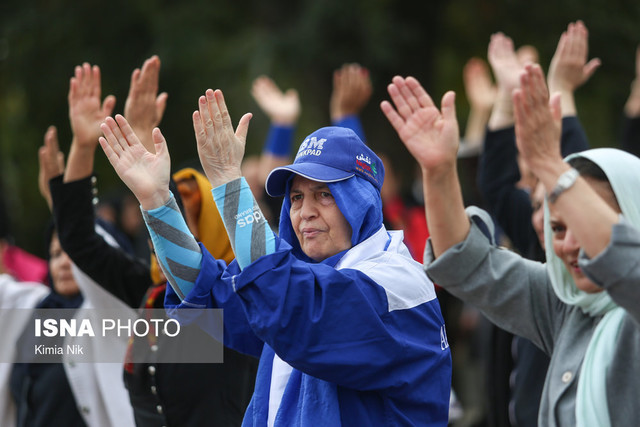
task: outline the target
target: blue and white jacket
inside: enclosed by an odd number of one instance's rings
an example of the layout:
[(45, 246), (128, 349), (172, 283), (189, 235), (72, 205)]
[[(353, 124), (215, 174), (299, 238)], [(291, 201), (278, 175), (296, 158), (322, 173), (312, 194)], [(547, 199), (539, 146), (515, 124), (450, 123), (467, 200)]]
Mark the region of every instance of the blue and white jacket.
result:
[[(261, 356), (253, 399), (245, 415), (244, 426), (285, 426), (308, 425), (318, 426), (447, 425), (451, 377), (451, 358), (444, 325), (434, 287), (402, 242), (402, 232), (389, 232), (383, 227), (370, 237), (346, 252), (334, 267), (301, 261), (292, 254), (291, 245), (276, 237), (276, 252), (261, 257), (241, 270), (235, 260), (228, 266), (210, 256), (202, 245), (203, 261), (195, 285), (182, 301), (168, 286), (166, 308), (224, 308), (224, 344), (245, 353)], [(180, 310), (171, 310), (180, 318)]]

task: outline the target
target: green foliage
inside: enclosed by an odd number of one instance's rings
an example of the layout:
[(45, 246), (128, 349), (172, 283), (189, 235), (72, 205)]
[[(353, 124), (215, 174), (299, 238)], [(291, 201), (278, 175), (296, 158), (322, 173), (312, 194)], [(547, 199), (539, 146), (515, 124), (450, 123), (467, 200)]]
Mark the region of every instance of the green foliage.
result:
[[(260, 74), (271, 75), (282, 88), (298, 88), (304, 109), (297, 131), (298, 140), (327, 122), (332, 70), (347, 62), (358, 62), (370, 69), (374, 85), (374, 96), (361, 117), (373, 149), (390, 153), (397, 165), (411, 164), (411, 159), (378, 109), (379, 102), (386, 97), (386, 86), (394, 74), (417, 76), (437, 100), (448, 89), (456, 90), (459, 117), (462, 127), (468, 112), (462, 86), (462, 67), (470, 56), (485, 57), (490, 34), (500, 30), (513, 37), (516, 45), (533, 44), (540, 49), (542, 66), (547, 67), (561, 32), (570, 20), (583, 19), (590, 29), (591, 55), (601, 57), (604, 66), (577, 95), (578, 108), (593, 146), (615, 144), (621, 109), (634, 75), (634, 51), (638, 40), (639, 4), (630, 0), (616, 0), (603, 6), (597, 1), (523, 2), (512, 0), (395, 1), (391, 0), (324, 0), (225, 1), (117, 0), (111, 2), (48, 0), (4, 0), (0, 10), (0, 177), (19, 244), (40, 254), (40, 235), (49, 214), (37, 191), (37, 150), (48, 125), (57, 124), (63, 151), (68, 152), (70, 136), (66, 98), (73, 67), (86, 61), (102, 67), (103, 93), (117, 96), (116, 112), (122, 112), (132, 70), (154, 53), (162, 58), (161, 90), (169, 92), (169, 102), (161, 127), (169, 142), (173, 163), (177, 166), (196, 158), (191, 118), (198, 96), (210, 87), (223, 89), (234, 121), (247, 111), (255, 112), (249, 134), (247, 153), (259, 153), (269, 124), (248, 94), (252, 80)], [(123, 188), (100, 151), (96, 163), (103, 193)], [(403, 171), (410, 174), (413, 167), (403, 167)]]

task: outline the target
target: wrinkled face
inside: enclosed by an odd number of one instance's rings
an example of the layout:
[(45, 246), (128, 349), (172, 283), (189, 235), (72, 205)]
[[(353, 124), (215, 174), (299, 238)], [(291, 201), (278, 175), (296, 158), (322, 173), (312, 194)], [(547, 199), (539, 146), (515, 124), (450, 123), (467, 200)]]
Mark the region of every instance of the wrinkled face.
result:
[(63, 296), (72, 296), (78, 293), (79, 289), (76, 281), (73, 275), (71, 265), (71, 260), (61, 247), (57, 235), (54, 233), (50, 246), (50, 253), (49, 266), (54, 288), (57, 293)]
[(302, 250), (305, 254), (315, 261), (321, 261), (351, 247), (351, 240), (352, 230), (346, 219), (339, 209), (328, 187), (325, 183), (310, 180), (297, 175), (293, 179), (289, 196), (291, 204), (290, 215), (293, 228)]
[(545, 248), (544, 233), (544, 202), (545, 192), (544, 187), (541, 182), (538, 182), (534, 188), (534, 190), (531, 195), (532, 213), (532, 219), (531, 217), (532, 224), (538, 238), (540, 244), (543, 249)]
[[(578, 265), (578, 258), (580, 247), (573, 234), (566, 226), (562, 217), (551, 205), (550, 210), (550, 224), (552, 231), (553, 248), (556, 255), (560, 258), (571, 275), (578, 289), (588, 293), (596, 293), (602, 291), (602, 289), (589, 280), (582, 272)], [(596, 180), (585, 176), (584, 178), (604, 201), (617, 212), (621, 212), (616, 200), (615, 196), (608, 183)]]

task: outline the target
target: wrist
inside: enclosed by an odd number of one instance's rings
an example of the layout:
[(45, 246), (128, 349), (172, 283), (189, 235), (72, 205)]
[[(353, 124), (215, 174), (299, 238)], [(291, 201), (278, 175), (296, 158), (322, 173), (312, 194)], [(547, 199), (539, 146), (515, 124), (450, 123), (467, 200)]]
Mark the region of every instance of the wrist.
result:
[(543, 161), (538, 164), (534, 163), (530, 164), (531, 169), (542, 183), (547, 194), (550, 194), (554, 189), (560, 176), (567, 171), (571, 169), (569, 165), (560, 159), (553, 161)]
[(161, 190), (156, 192), (148, 196), (143, 197), (139, 197), (139, 201), (141, 206), (145, 211), (149, 211), (163, 206), (169, 201), (171, 197), (171, 193), (168, 188)]
[(206, 174), (209, 181), (213, 188), (221, 186), (235, 180), (242, 178), (242, 174), (240, 168), (230, 171), (223, 173), (218, 173), (212, 174), (208, 173)]
[(559, 196), (572, 187), (575, 183), (579, 175), (578, 170), (571, 168), (569, 168), (559, 176), (553, 188), (550, 192), (547, 192), (547, 199), (550, 204), (555, 203)]

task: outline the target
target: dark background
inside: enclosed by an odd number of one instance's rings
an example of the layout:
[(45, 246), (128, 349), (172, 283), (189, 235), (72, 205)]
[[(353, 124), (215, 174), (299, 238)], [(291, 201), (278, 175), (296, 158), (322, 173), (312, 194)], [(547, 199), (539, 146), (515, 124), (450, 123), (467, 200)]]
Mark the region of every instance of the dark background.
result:
[[(132, 70), (154, 53), (162, 59), (160, 89), (169, 93), (168, 105), (161, 127), (169, 143), (174, 168), (196, 157), (191, 117), (199, 96), (208, 88), (223, 88), (234, 123), (245, 111), (255, 112), (248, 136), (247, 153), (259, 153), (269, 123), (253, 101), (249, 92), (252, 80), (262, 73), (270, 76), (283, 88), (298, 88), (303, 108), (297, 131), (297, 140), (329, 122), (328, 108), (332, 72), (345, 62), (357, 62), (370, 69), (375, 91), (361, 118), (372, 148), (389, 153), (395, 165), (410, 174), (412, 161), (379, 109), (379, 102), (386, 97), (386, 86), (394, 74), (417, 76), (436, 100), (447, 90), (455, 89), (461, 129), (465, 123), (468, 109), (462, 86), (462, 66), (472, 56), (485, 57), (490, 34), (500, 30), (512, 37), (516, 45), (533, 44), (540, 50), (542, 67), (547, 67), (560, 35), (570, 21), (582, 19), (590, 31), (590, 57), (600, 57), (603, 65), (576, 96), (580, 116), (592, 146), (617, 145), (621, 111), (635, 73), (635, 49), (640, 40), (640, 3), (636, 0), (589, 1), (577, 0), (524, 2), (520, 1), (461, 0), (447, 1), (339, 0), (304, 0), (168, 1), (134, 0), (122, 1), (2, 0), (0, 7), (0, 179), (17, 245), (44, 256), (40, 237), (50, 214), (37, 189), (37, 152), (48, 124), (58, 125), (62, 151), (68, 152), (70, 137), (66, 97), (74, 66), (86, 61), (101, 66), (103, 93), (117, 96), (116, 112), (122, 112)], [(101, 192), (108, 193), (123, 188), (100, 149), (96, 163)]]

